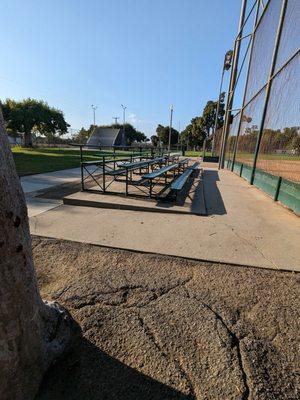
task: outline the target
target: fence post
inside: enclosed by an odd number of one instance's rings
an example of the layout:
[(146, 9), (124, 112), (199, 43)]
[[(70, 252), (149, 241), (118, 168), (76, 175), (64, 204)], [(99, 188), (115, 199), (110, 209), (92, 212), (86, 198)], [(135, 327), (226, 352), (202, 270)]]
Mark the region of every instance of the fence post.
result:
[(277, 57), (278, 51), (282, 30), (285, 15), (287, 4), (287, 0), (283, 0), (278, 25), (273, 54), (268, 80), (266, 89), (264, 106), (263, 107), (262, 116), (258, 133), (255, 150), (253, 164), (250, 181), (250, 184), (253, 185), (259, 150), (262, 137), (265, 120), (266, 116), (267, 108), (269, 100), (272, 83), (272, 76), (274, 73)]
[(278, 178), (276, 189), (274, 196), (274, 201), (277, 201), (278, 199), (278, 197), (281, 185), (282, 179), (282, 178), (280, 175)]
[[(240, 178), (242, 176), (243, 168), (244, 164), (242, 162), (240, 169), (240, 176), (239, 174)], [(233, 170), (233, 169), (232, 168), (232, 170)]]

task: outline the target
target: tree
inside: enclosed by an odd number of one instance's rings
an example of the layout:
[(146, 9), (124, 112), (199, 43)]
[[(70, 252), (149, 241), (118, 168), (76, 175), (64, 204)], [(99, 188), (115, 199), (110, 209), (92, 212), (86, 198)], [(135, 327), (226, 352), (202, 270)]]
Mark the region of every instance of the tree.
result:
[[(125, 123), (125, 132), (126, 144), (129, 146), (131, 146), (133, 142), (137, 142), (139, 143), (147, 141), (147, 138), (145, 134), (135, 129), (131, 124), (127, 123), (126, 125)], [(122, 130), (123, 128), (123, 126), (119, 126)]]
[(159, 140), (158, 136), (154, 135), (152, 135), (151, 138), (150, 137), (152, 143), (154, 147), (157, 147), (159, 143)]
[(192, 147), (198, 146), (202, 146), (206, 135), (205, 131), (202, 125), (203, 122), (202, 117), (196, 117), (191, 120), (191, 122), (185, 129), (181, 134), (181, 143)]
[[(164, 145), (168, 145), (169, 141), (169, 126), (164, 126), (160, 124), (159, 124), (156, 129), (156, 131), (159, 141)], [(178, 143), (178, 139), (179, 133), (176, 129), (172, 128), (171, 129), (171, 146), (172, 144), (176, 144)]]
[(31, 250), (31, 243), (25, 198), (17, 175), (4, 124), (1, 108), (0, 109), (0, 249), (0, 369), (0, 400), (22, 400), (34, 398), (43, 375), (53, 360), (62, 354), (72, 342), (74, 332), (78, 332), (78, 329), (68, 313), (56, 303), (43, 302), (39, 294)]
[(72, 137), (73, 142), (80, 144), (86, 144), (87, 141), (91, 134), (92, 134), (94, 127), (92, 124), (88, 129), (86, 129), (82, 127), (76, 135), (75, 133)]
[[(202, 116), (203, 120), (202, 125), (206, 133), (207, 138), (209, 136), (212, 129), (214, 128), (215, 124), (217, 108), (217, 100), (216, 102), (209, 100), (203, 110)], [(224, 102), (225, 98), (225, 93), (223, 92), (220, 96), (220, 101), (218, 113), (217, 125), (217, 129), (223, 126), (224, 121), (224, 117), (225, 111), (224, 112), (225, 104)]]
[[(180, 140), (182, 144), (187, 144), (194, 147), (197, 146), (202, 146), (204, 142), (210, 135), (215, 125), (216, 116), (217, 110), (217, 102), (209, 100), (206, 104), (203, 110), (202, 115), (192, 118), (191, 123), (182, 131)], [(223, 126), (224, 121), (225, 95), (224, 91), (220, 96), (220, 101), (218, 113), (217, 125), (217, 129)]]
[(7, 128), (19, 133), (24, 134), (24, 147), (32, 147), (32, 132), (38, 133), (49, 138), (52, 135), (61, 135), (66, 134), (69, 126), (64, 119), (63, 112), (51, 107), (45, 102), (28, 98), (19, 102), (9, 99), (7, 99), (3, 105), (3, 113)]

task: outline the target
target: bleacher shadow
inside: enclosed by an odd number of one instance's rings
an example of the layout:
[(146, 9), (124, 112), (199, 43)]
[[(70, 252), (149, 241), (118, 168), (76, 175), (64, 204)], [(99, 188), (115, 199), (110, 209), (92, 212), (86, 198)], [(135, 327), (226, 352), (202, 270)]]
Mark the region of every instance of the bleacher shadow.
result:
[(205, 170), (203, 176), (204, 192), (206, 207), (207, 215), (223, 215), (227, 213), (222, 197), (217, 185), (217, 182), (220, 181), (219, 175), (217, 170)]
[(45, 377), (38, 394), (35, 400), (67, 400), (80, 399), (97, 400), (101, 399), (124, 400), (162, 400), (160, 399), (192, 400), (196, 398), (192, 395), (187, 395), (140, 372), (135, 369), (124, 364), (106, 353), (85, 338), (81, 338), (79, 343), (73, 353), (64, 359), (56, 363), (48, 372)]
[(201, 215), (206, 215), (204, 199), (203, 198), (203, 183), (201, 174), (200, 170), (196, 170), (192, 177), (188, 180), (184, 187), (178, 195), (176, 201), (173, 197), (168, 196), (164, 199), (157, 201), (157, 206), (167, 208), (171, 208), (175, 206), (179, 206), (189, 208), (189, 210), (192, 214)]

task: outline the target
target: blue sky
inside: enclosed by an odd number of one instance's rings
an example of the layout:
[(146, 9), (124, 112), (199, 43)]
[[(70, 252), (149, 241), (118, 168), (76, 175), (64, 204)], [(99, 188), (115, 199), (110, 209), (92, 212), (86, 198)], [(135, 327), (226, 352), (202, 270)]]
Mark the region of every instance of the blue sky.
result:
[(33, 0), (1, 0), (1, 34), (0, 99), (10, 98), (19, 99), (27, 97), (42, 99), (63, 111), (67, 120), (74, 129), (92, 124), (92, 104), (97, 105), (96, 120), (98, 124), (113, 123), (113, 116), (122, 117), (121, 102), (127, 106), (127, 120), (148, 135), (153, 134), (158, 123), (168, 125), (170, 103), (174, 105), (174, 126), (178, 128), (179, 120), (182, 128), (196, 115), (200, 114), (207, 100), (217, 98), (221, 68), (225, 52), (232, 47), (237, 28), (241, 0), (53, 0), (49, 1)]

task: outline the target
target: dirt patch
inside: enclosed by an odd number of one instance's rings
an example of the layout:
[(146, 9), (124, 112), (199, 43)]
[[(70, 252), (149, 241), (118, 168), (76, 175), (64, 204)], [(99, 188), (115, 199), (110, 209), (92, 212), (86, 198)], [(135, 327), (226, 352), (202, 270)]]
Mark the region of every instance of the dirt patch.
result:
[(111, 399), (260, 399), (297, 399), (297, 371), (299, 367), (298, 348), (300, 311), (299, 304), (299, 275), (292, 273), (188, 261), (183, 259), (108, 249), (85, 244), (34, 237), (33, 242), (33, 252), (40, 288), (44, 298), (55, 300), (66, 306), (82, 327), (83, 338), (69, 358), (60, 361), (47, 374), (38, 396), (38, 400)]

